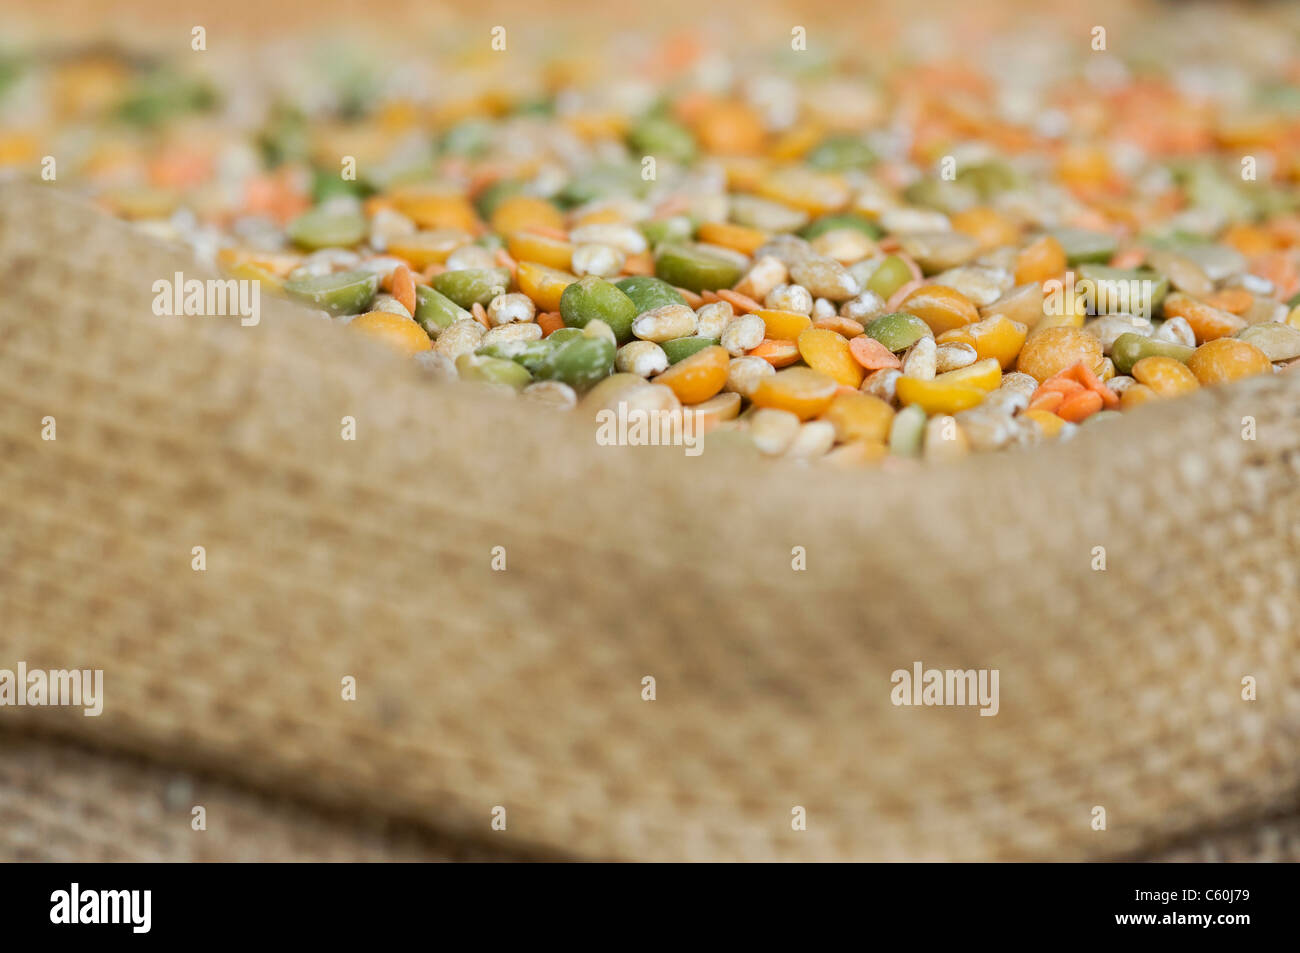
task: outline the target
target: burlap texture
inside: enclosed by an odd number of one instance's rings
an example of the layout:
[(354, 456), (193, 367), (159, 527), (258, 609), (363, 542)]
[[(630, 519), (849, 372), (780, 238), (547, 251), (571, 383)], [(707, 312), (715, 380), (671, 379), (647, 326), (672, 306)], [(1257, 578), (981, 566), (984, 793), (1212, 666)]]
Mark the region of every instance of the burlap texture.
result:
[[(66, 746), (61, 767), (88, 760), (86, 785), (62, 784), (61, 810), (122, 817), (143, 794), (147, 770), (194, 773), (229, 791), (230, 825), (311, 829), (340, 843), (310, 856), (352, 856), (361, 816), (497, 855), (629, 859), (1098, 859), (1166, 856), (1205, 841), (1295, 846), (1288, 828), (1300, 785), (1297, 551), (1300, 546), (1300, 375), (1278, 375), (1148, 408), (1062, 444), (903, 475), (753, 463), (725, 452), (600, 448), (584, 419), (433, 382), (344, 330), (267, 299), (255, 329), (228, 318), (157, 318), (149, 309), (156, 278), (200, 274), (186, 254), (37, 186), (0, 189), (0, 604), (0, 667), (103, 668), (106, 700), (101, 718), (59, 708), (0, 708), (0, 744), (26, 751), (4, 774), (6, 814), (30, 819), (43, 784), (13, 793), (26, 775), (55, 771), (33, 746)], [(889, 674), (920, 659), (927, 667), (1000, 670), (1001, 712), (892, 706)], [(94, 855), (103, 822), (44, 855), (20, 823), (0, 824), (0, 857)], [(122, 857), (198, 855), (127, 828)], [(432, 846), (371, 846), (386, 857), (435, 856)], [(206, 546), (207, 572), (191, 570), (191, 547)], [(340, 699), (342, 676), (357, 677), (357, 701)], [(342, 417), (357, 419), (357, 441), (339, 439)], [(1258, 700), (1241, 700), (1244, 675), (1258, 679)], [(42, 417), (57, 418), (57, 441), (41, 440)], [(506, 547), (507, 570), (492, 571), (492, 547)], [(1107, 830), (1091, 829), (1093, 806), (1107, 808)], [(807, 831), (791, 830), (793, 807), (807, 809)], [(793, 546), (806, 547), (807, 570), (791, 569)], [(496, 805), (507, 808), (507, 830), (490, 829)], [(657, 700), (641, 699), (644, 675), (656, 678)], [(1106, 547), (1107, 570), (1093, 571), (1093, 547)], [(1256, 420), (1257, 440), (1241, 439), (1245, 416)], [(232, 845), (204, 856), (249, 856)]]

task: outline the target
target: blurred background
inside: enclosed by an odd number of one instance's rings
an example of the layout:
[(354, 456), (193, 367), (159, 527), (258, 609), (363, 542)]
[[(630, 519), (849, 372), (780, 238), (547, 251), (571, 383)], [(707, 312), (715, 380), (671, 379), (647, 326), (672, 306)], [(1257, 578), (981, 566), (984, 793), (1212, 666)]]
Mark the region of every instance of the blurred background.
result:
[[(988, 3), (872, 2), (846, 10), (836, 3), (690, 3), (672, 0), (614, 10), (575, 3), (364, 3), (130, 2), (115, 4), (10, 2), (0, 43), (0, 175), (35, 175), (42, 156), (57, 156), (59, 182), (91, 190), (120, 215), (161, 221), (183, 205), (203, 220), (220, 220), (238, 206), (283, 220), (338, 183), (339, 156), (357, 157), (362, 194), (432, 177), (480, 192), (503, 180), (569, 204), (628, 188), (635, 157), (649, 148), (669, 157), (667, 190), (675, 185), (673, 162), (736, 181), (746, 159), (797, 160), (912, 193), (908, 200), (948, 210), (1010, 190), (1008, 165), (1066, 187), (1029, 194), (1027, 215), (1055, 221), (1101, 216), (1111, 226), (1168, 219), (1184, 211), (1168, 184), (1188, 186), (1201, 215), (1170, 227), (1204, 232), (1289, 205), (1282, 191), (1256, 188), (1242, 196), (1233, 162), (1250, 149), (1264, 184), (1294, 181), (1300, 142), (1300, 12), (1294, 4)], [(957, 184), (924, 184), (946, 153), (977, 169)]]

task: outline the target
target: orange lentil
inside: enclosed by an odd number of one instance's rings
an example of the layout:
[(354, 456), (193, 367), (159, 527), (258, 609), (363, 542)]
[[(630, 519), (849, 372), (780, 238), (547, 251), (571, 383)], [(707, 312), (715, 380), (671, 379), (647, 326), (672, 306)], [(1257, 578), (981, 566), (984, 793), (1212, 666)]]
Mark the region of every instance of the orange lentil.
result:
[(1065, 396), (1087, 389), (1080, 383), (1071, 377), (1063, 376), (1068, 372), (1061, 373), (1043, 382), (1035, 392), (1035, 396), (1050, 392), (1058, 392)]
[(654, 264), (652, 255), (648, 252), (628, 255), (622, 270), (627, 275), (649, 276), (654, 274)]
[(415, 286), (410, 269), (405, 265), (400, 265), (392, 272), (391, 289), (392, 296), (402, 304), (410, 314), (414, 315), (417, 306)]
[(799, 349), (793, 340), (763, 339), (760, 345), (748, 352), (749, 355), (760, 357), (776, 368), (782, 368), (796, 363), (800, 358)]
[(1243, 288), (1224, 288), (1205, 296), (1200, 299), (1203, 303), (1215, 308), (1240, 316), (1250, 309), (1255, 300), (1253, 295)]
[(851, 339), (864, 333), (863, 325), (853, 319), (836, 316), (818, 319), (813, 322), (813, 327), (833, 331), (846, 338)]
[(536, 317), (536, 322), (542, 329), (543, 333), (543, 337), (549, 336), (554, 331), (565, 326), (565, 323), (561, 314), (557, 312), (541, 312)]
[(1104, 405), (1108, 408), (1113, 409), (1119, 405), (1119, 398), (1093, 370), (1081, 361), (1064, 372), (1088, 389), (1101, 396)]
[(1133, 269), (1138, 267), (1146, 260), (1146, 250), (1139, 248), (1131, 248), (1116, 252), (1109, 262), (1110, 267), (1125, 269)]
[(874, 338), (864, 334), (853, 338), (850, 342), (850, 352), (854, 359), (867, 370), (871, 371), (890, 368), (895, 369), (901, 368), (901, 360), (883, 344)]
[(730, 289), (717, 289), (716, 294), (718, 300), (724, 301), (732, 305), (735, 312), (750, 313), (763, 310), (764, 306), (750, 297)]
[(674, 286), (676, 291), (682, 296), (690, 307), (697, 309), (703, 305), (704, 301), (698, 293), (682, 288)]
[(1273, 237), (1257, 226), (1242, 223), (1238, 223), (1229, 227), (1219, 239), (1224, 243), (1234, 248), (1242, 254), (1248, 256), (1265, 254), (1274, 250), (1276, 244)]
[(1188, 323), (1195, 335), (1197, 342), (1201, 343), (1230, 336), (1244, 326), (1244, 322), (1237, 316), (1204, 303), (1182, 293), (1172, 293), (1167, 296), (1163, 304), (1163, 311), (1166, 318), (1181, 317)]
[(1078, 422), (1103, 408), (1103, 400), (1101, 395), (1092, 390), (1082, 389), (1080, 391), (1063, 399), (1054, 411), (1057, 415), (1068, 422)]
[(676, 195), (663, 201), (656, 207), (654, 216), (652, 220), (660, 220), (678, 215), (689, 211), (690, 207), (688, 199), (683, 195)]
[(1035, 397), (1030, 403), (1027, 409), (1053, 411), (1062, 404), (1065, 399), (1065, 394), (1059, 391), (1047, 391)]
[(1259, 256), (1253, 260), (1250, 267), (1250, 272), (1273, 283), (1281, 298), (1286, 299), (1295, 294), (1300, 282), (1300, 272), (1291, 254), (1284, 252), (1279, 252)]

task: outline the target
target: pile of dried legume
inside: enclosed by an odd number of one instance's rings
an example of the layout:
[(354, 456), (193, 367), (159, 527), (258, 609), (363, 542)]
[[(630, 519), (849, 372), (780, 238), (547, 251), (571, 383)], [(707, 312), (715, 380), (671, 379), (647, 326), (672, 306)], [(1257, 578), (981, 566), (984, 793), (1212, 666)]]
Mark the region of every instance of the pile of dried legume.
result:
[[(222, 119), (213, 91), (171, 75), (140, 74), (110, 58), (73, 64), (59, 90), (138, 132), (106, 137), (79, 162), (78, 174), (108, 208), (157, 232), (189, 239), (235, 278), (253, 279), (405, 354), (431, 371), (558, 406), (690, 412), (709, 432), (742, 434), (763, 453), (854, 464), (905, 456), (937, 459), (1055, 439), (1148, 402), (1300, 364), (1295, 146), (1300, 144), (1300, 103), (1285, 91), (1300, 71), (1236, 65), (1234, 101), (1226, 104), (1174, 76), (1131, 71), (1114, 61), (1103, 77), (1072, 76), (1035, 92), (1037, 109), (1008, 107), (1006, 84), (959, 65), (906, 64), (859, 84), (781, 73), (710, 75), (705, 52), (668, 46), (660, 52), (688, 78), (646, 96), (646, 83), (582, 89), (557, 73), (542, 96), (473, 95), (451, 109), (360, 85), (318, 109), (279, 104), (242, 126)], [(12, 159), (22, 141), (0, 139)]]

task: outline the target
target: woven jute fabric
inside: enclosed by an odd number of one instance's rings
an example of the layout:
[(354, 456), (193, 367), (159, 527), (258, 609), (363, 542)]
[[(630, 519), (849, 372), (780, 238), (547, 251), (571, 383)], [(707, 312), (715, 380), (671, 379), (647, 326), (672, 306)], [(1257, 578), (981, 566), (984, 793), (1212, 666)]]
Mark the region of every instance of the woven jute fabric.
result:
[[(1300, 770), (1300, 374), (1253, 380), (1139, 410), (1064, 443), (900, 474), (759, 463), (729, 450), (599, 447), (590, 419), (433, 381), (348, 331), (267, 297), (255, 328), (231, 318), (154, 316), (153, 281), (202, 275), (188, 255), (45, 188), (13, 185), (0, 189), (0, 667), (104, 670), (103, 715), (56, 707), (0, 707), (4, 793), (0, 857), (93, 856), (118, 817), (124, 858), (198, 856), (148, 825), (179, 822), (158, 809), (149, 771), (205, 778), (211, 789), (207, 857), (236, 858), (262, 824), (284, 845), (312, 831), (314, 857), (437, 855), (436, 844), (519, 857), (649, 860), (1077, 860), (1212, 856), (1216, 843), (1235, 859), (1292, 853)], [(894, 706), (890, 674), (919, 662), (928, 668), (999, 671), (1000, 709)], [(61, 839), (44, 849), (28, 829), (53, 791), (44, 774), (57, 772)], [(361, 841), (360, 817), (427, 835), (428, 842)], [(191, 568), (194, 546), (206, 548), (206, 572)], [(57, 420), (57, 440), (42, 440), (43, 418)], [(343, 417), (356, 420), (356, 440), (341, 439)], [(356, 700), (341, 697), (344, 677), (356, 678)]]
[[(0, 844), (0, 862), (42, 861), (287, 862), (484, 862), (550, 860), (561, 857), (448, 840), (411, 825), (395, 825), (383, 816), (330, 815), (309, 803), (293, 802), (273, 794), (244, 790), (223, 780), (69, 744), (29, 736), (4, 738), (5, 759), (0, 760), (0, 823), (8, 834)], [(1294, 816), (1251, 822), (1234, 829), (1199, 832), (1142, 860), (1183, 862), (1300, 861), (1300, 817)], [(221, 825), (195, 831), (193, 806), (203, 806)]]
[[(378, 862), (481, 862), (546, 859), (484, 841), (479, 844), (444, 839), (412, 825), (395, 824), (382, 815), (353, 812), (342, 816), (268, 792), (244, 789), (226, 779), (99, 751), (75, 744), (27, 735), (3, 737), (5, 757), (0, 762), (0, 823), (7, 833), (0, 845), (0, 861), (104, 862), (139, 861), (190, 862)], [(202, 824), (194, 808), (203, 807)]]

